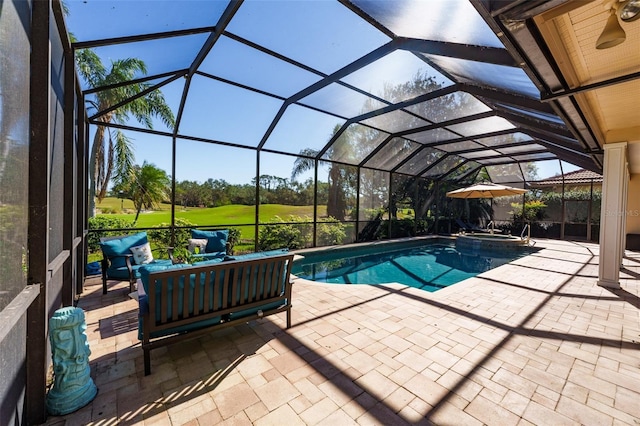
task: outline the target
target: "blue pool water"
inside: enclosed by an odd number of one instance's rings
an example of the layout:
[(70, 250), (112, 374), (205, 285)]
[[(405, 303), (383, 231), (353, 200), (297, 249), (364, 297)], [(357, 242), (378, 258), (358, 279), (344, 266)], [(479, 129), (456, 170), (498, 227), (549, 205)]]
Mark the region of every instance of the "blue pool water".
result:
[(392, 244), (376, 246), (374, 253), (370, 247), (342, 249), (304, 253), (305, 258), (294, 262), (292, 273), (301, 278), (328, 283), (351, 284), (379, 284), (395, 282), (432, 292), (509, 262), (530, 252), (526, 250), (510, 252), (488, 252), (484, 250), (480, 253), (466, 253), (457, 251), (452, 243), (434, 243), (422, 241), (418, 244)]

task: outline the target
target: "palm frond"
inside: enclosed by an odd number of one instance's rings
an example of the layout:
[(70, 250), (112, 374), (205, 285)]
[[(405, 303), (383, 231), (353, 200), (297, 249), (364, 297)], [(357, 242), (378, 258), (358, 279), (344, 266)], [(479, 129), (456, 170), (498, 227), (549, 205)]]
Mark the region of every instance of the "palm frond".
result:
[(305, 148), (300, 151), (300, 157), (297, 157), (294, 163), (293, 168), (291, 174), (291, 180), (295, 180), (298, 176), (305, 172), (309, 170), (313, 170), (315, 166), (315, 159), (320, 151), (310, 148)]
[(76, 62), (78, 71), (81, 76), (87, 83), (91, 87), (97, 87), (103, 84), (106, 76), (106, 69), (97, 54), (90, 49), (81, 49), (76, 52)]
[(115, 152), (115, 168), (114, 179), (121, 182), (125, 182), (132, 179), (135, 170), (134, 168), (135, 156), (134, 154), (132, 140), (128, 138), (122, 131), (116, 131), (114, 148)]

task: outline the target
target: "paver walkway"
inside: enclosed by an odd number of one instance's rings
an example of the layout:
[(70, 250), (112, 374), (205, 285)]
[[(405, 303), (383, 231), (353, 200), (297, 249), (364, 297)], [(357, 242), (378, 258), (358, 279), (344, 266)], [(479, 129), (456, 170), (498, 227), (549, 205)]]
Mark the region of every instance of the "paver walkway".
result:
[(98, 424), (190, 425), (241, 424), (270, 425), (430, 424), (445, 425), (640, 425), (640, 254), (627, 252), (619, 291), (597, 287), (598, 246), (594, 244), (538, 239), (536, 253), (432, 294), (403, 286), (322, 285), (298, 280), (294, 286), (293, 327), (285, 331), (283, 314), (212, 333), (198, 339), (152, 351), (152, 375), (143, 376), (142, 350), (137, 339), (137, 303), (127, 297), (127, 283), (113, 284), (105, 297), (98, 278), (89, 279), (78, 305), (86, 311), (92, 375), (100, 393), (92, 403), (71, 415), (48, 418), (48, 425)]

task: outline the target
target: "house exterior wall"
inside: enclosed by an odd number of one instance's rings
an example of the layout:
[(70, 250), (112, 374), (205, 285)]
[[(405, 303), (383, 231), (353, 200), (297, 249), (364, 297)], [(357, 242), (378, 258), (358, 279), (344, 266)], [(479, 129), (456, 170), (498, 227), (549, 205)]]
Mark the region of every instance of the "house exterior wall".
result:
[(626, 218), (626, 230), (628, 234), (640, 234), (640, 197), (637, 195), (640, 194), (640, 174), (632, 174), (629, 184), (628, 199)]

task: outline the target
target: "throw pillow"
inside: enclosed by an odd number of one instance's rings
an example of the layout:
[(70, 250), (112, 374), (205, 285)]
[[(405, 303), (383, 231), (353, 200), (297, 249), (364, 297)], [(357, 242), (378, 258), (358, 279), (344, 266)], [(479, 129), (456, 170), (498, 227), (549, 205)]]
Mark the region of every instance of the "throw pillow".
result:
[(206, 252), (206, 248), (208, 240), (205, 238), (200, 239), (192, 238), (188, 240), (188, 249), (190, 252), (195, 254), (197, 248), (197, 253), (201, 254)]
[(135, 264), (147, 264), (153, 261), (153, 257), (149, 242), (144, 244), (139, 246), (131, 247), (130, 250), (132, 253)]

